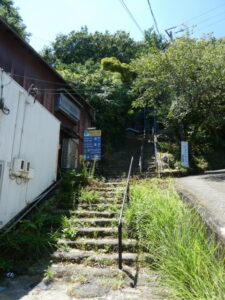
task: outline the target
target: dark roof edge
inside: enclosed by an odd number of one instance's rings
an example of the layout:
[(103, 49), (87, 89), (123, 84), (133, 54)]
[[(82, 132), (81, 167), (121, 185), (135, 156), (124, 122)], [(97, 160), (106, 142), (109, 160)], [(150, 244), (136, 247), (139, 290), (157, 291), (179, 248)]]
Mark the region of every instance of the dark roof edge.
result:
[(76, 94), (89, 108), (94, 109), (82, 96), (78, 93), (77, 92), (72, 86), (68, 84), (64, 78), (52, 67), (48, 64), (38, 52), (26, 41), (22, 38), (20, 36), (11, 26), (6, 23), (2, 17), (0, 17), (0, 24), (4, 26), (7, 30), (11, 32), (11, 34), (15, 36), (22, 44), (30, 50), (32, 54), (38, 58), (45, 66), (46, 67), (57, 76), (59, 80), (63, 81), (67, 87), (71, 89), (72, 88)]

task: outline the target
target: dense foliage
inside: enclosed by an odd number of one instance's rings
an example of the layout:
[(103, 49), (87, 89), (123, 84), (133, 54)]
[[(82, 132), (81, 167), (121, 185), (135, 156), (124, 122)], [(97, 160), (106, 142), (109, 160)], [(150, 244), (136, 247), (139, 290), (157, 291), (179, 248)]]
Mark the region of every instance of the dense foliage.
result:
[(58, 35), (50, 47), (43, 49), (42, 54), (49, 63), (56, 68), (65, 79), (73, 85), (76, 89), (96, 110), (96, 126), (103, 130), (103, 140), (104, 152), (108, 153), (114, 148), (118, 148), (125, 134), (125, 129), (129, 126), (132, 119), (132, 115), (131, 104), (134, 99), (130, 92), (130, 86), (135, 77), (135, 73), (131, 69), (130, 62), (152, 47), (161, 49), (165, 49), (166, 43), (162, 37), (155, 34), (151, 29), (147, 31), (145, 40), (141, 42), (136, 42), (130, 37), (128, 33), (121, 31), (111, 34), (108, 32), (103, 33), (97, 32), (90, 34), (85, 26), (78, 32), (73, 31), (67, 35)]
[(216, 39), (210, 36), (200, 39), (192, 38), (188, 36), (177, 39), (170, 45), (163, 37), (158, 35), (151, 29), (145, 32), (145, 39), (141, 42), (136, 42), (125, 32), (119, 31), (114, 34), (94, 32), (90, 34), (85, 26), (78, 32), (73, 31), (67, 35), (59, 35), (50, 47), (44, 49), (42, 54), (87, 100), (96, 109), (97, 121), (96, 126), (102, 129), (105, 149), (110, 149), (118, 146), (123, 137), (126, 127), (130, 126), (132, 118), (132, 105), (137, 109), (148, 108), (149, 125), (153, 117), (153, 108), (156, 112), (157, 118), (169, 141), (178, 144), (182, 140), (190, 141), (192, 157), (211, 152), (218, 146), (224, 145), (225, 113), (225, 91), (224, 87), (225, 65), (225, 39)]
[(174, 41), (165, 52), (155, 49), (154, 53), (145, 54), (132, 62), (132, 66), (137, 75), (136, 79), (133, 84), (133, 92), (137, 98), (134, 104), (136, 106), (146, 106), (155, 107), (160, 121), (163, 125), (172, 141), (186, 140), (191, 142), (192, 154), (203, 151), (208, 152), (210, 147), (214, 147), (216, 142), (220, 144), (223, 143), (225, 124), (225, 90), (224, 86), (225, 72), (225, 39), (219, 39), (217, 40), (211, 37), (199, 40), (188, 37), (184, 37)]
[(96, 127), (103, 130), (103, 140), (104, 152), (107, 153), (114, 147), (118, 147), (122, 139), (130, 117), (128, 111), (131, 106), (132, 99), (128, 94), (128, 89), (125, 83), (122, 82), (121, 77), (119, 73), (113, 73), (103, 70), (100, 63), (95, 63), (91, 60), (89, 60), (84, 64), (77, 64), (75, 63), (70, 65), (60, 64), (57, 65), (57, 69), (63, 77), (73, 84), (78, 92), (85, 97), (94, 108), (96, 112)]
[(14, 7), (14, 2), (11, 0), (0, 0), (0, 17), (2, 17), (9, 25), (13, 27), (16, 32), (23, 38), (27, 40), (30, 34), (26, 32), (26, 26), (25, 26), (19, 13), (17, 8)]
[(102, 58), (109, 57), (113, 56), (126, 63), (136, 56), (138, 50), (140, 47), (139, 43), (135, 42), (129, 35), (129, 34), (123, 31), (118, 31), (114, 34), (110, 34), (109, 32), (102, 33), (98, 32), (93, 33), (89, 33), (87, 27), (83, 27), (80, 31), (73, 31), (68, 34), (59, 34), (54, 41), (51, 46), (44, 49), (42, 53), (45, 58), (52, 64), (54, 64), (58, 61), (65, 64), (79, 63), (84, 64), (87, 60), (91, 59), (94, 63), (99, 62)]

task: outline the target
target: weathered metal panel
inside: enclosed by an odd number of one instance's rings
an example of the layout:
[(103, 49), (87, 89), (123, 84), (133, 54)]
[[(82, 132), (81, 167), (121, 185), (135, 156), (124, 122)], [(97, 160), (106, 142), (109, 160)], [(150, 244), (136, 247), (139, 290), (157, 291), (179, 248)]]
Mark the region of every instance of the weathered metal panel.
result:
[[(46, 109), (37, 101), (35, 103), (33, 97), (28, 95), (24, 89), (7, 75), (4, 72), (4, 83), (11, 83), (4, 87), (4, 95), (5, 103), (10, 110), (9, 115), (4, 115), (0, 110), (0, 161), (4, 161), (4, 166), (2, 174), (2, 185), (0, 185), (0, 228), (8, 222), (39, 195), (56, 180), (59, 143), (60, 122)], [(21, 158), (30, 163), (30, 167), (34, 169), (34, 178), (26, 182), (20, 178), (15, 179), (9, 176), (11, 171), (14, 158)]]

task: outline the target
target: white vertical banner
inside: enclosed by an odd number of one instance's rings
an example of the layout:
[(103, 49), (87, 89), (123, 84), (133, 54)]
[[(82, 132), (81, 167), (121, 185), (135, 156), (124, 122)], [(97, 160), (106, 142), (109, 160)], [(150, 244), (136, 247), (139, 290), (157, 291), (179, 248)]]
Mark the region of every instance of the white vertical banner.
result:
[(181, 141), (181, 165), (184, 167), (189, 168), (189, 159), (188, 146), (188, 142), (184, 141)]

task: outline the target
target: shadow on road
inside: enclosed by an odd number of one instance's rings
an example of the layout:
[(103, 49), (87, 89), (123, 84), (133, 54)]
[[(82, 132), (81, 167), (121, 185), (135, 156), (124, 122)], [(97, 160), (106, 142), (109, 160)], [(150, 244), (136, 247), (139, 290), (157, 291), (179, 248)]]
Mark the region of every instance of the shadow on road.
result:
[(224, 181), (225, 183), (225, 170), (218, 170), (216, 171), (208, 171), (205, 175), (204, 174), (201, 178), (207, 181), (220, 182)]

